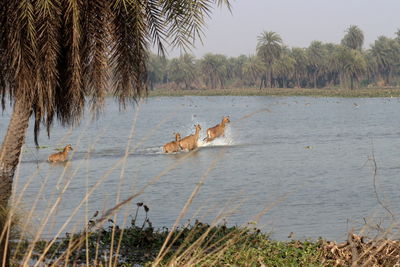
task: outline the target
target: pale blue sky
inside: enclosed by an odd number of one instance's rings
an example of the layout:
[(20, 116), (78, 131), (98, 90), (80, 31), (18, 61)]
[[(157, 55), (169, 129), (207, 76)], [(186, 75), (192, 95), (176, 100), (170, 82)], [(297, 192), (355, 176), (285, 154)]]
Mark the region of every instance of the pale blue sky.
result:
[[(339, 43), (349, 25), (356, 25), (360, 27), (365, 37), (364, 48), (368, 48), (381, 34), (392, 38), (400, 27), (400, 0), (234, 0), (232, 4), (232, 15), (226, 8), (214, 10), (212, 17), (207, 26), (203, 40), (203, 45), (198, 42), (192, 52), (199, 58), (208, 52), (224, 54), (230, 56), (237, 56), (241, 54), (249, 55), (254, 53), (257, 41), (257, 36), (264, 30), (277, 32), (282, 38), (284, 43), (290, 47), (306, 47), (314, 40), (328, 42)], [(179, 51), (171, 51), (169, 57), (179, 56)]]

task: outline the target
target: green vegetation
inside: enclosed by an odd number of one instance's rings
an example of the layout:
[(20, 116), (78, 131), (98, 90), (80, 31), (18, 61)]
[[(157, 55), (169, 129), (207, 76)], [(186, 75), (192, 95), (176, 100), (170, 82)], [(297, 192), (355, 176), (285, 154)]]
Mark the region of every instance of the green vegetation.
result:
[[(216, 226), (212, 227), (206, 224), (197, 223), (194, 225), (178, 229), (173, 234), (174, 243), (159, 264), (164, 265), (174, 262), (180, 266), (191, 263), (195, 265), (220, 265), (232, 265), (247, 266), (264, 264), (268, 266), (320, 266), (322, 261), (319, 242), (301, 241), (278, 242), (269, 240), (267, 236), (259, 232), (236, 227)], [(110, 246), (113, 233), (112, 226), (88, 234), (89, 259), (86, 258), (86, 249), (83, 237), (84, 233), (68, 236), (57, 240), (46, 253), (43, 261), (48, 264), (65, 263), (67, 254), (69, 254), (68, 263), (83, 264), (87, 261), (91, 264), (99, 263), (106, 264), (110, 262), (101, 255), (110, 255)], [(150, 228), (141, 229), (140, 227), (131, 226), (123, 230), (123, 236), (120, 242), (119, 236), (122, 230), (118, 228), (114, 233), (115, 237), (114, 244), (120, 244), (117, 255), (116, 248), (112, 254), (112, 260), (117, 260), (119, 266), (131, 266), (135, 264), (150, 265), (155, 259), (168, 233), (167, 229), (156, 231)], [(42, 255), (48, 241), (37, 241), (34, 251), (34, 255)], [(23, 251), (29, 247), (29, 242), (24, 242), (20, 249), (20, 255), (15, 259), (16, 263), (23, 258)], [(202, 245), (191, 248), (202, 235), (208, 232), (207, 238), (203, 240)], [(78, 240), (83, 240), (80, 247), (76, 251), (69, 250), (72, 244), (79, 244)]]
[[(279, 242), (270, 240), (267, 235), (254, 228), (220, 225), (210, 225), (199, 222), (176, 229), (172, 233), (166, 228), (155, 230), (147, 217), (143, 223), (137, 223), (136, 216), (131, 221), (131, 225), (123, 229), (114, 224), (112, 220), (108, 221), (108, 226), (94, 229), (95, 217), (89, 222), (87, 230), (73, 235), (69, 234), (62, 238), (51, 241), (40, 240), (33, 245), (28, 241), (12, 244), (13, 261), (15, 265), (22, 263), (32, 247), (35, 261), (39, 260), (44, 263), (57, 265), (70, 264), (80, 265), (87, 263), (91, 265), (108, 264), (113, 263), (119, 266), (133, 266), (134, 264), (149, 265), (156, 263), (160, 265), (167, 265), (174, 264), (178, 266), (189, 265), (205, 266), (228, 265), (252, 266), (263, 264), (267, 266), (318, 266), (322, 264), (322, 252), (321, 248), (322, 242), (298, 241)], [(172, 234), (164, 251), (163, 245), (169, 234)], [(143, 203), (138, 203), (138, 209), (143, 205), (147, 215), (148, 209)]]
[(396, 32), (396, 38), (381, 36), (367, 49), (363, 49), (364, 37), (362, 30), (352, 24), (339, 44), (314, 41), (306, 48), (292, 47), (286, 47), (278, 33), (270, 31), (264, 31), (258, 37), (254, 55), (241, 55), (237, 57), (228, 57), (224, 55), (208, 53), (198, 60), (192, 55), (185, 54), (171, 60), (151, 54), (148, 64), (148, 81), (151, 89), (188, 89), (263, 88), (341, 88), (350, 90), (360, 88), (388, 88), (400, 86), (400, 31)]
[(96, 220), (97, 213), (91, 218), (85, 231), (74, 234), (67, 234), (63, 237), (54, 240), (22, 241), (16, 241), (18, 235), (14, 234), (14, 238), (11, 243), (11, 266), (19, 266), (25, 262), (41, 264), (48, 266), (83, 266), (185, 266), (359, 266), (393, 266), (399, 263), (400, 242), (381, 237), (368, 240), (364, 237), (349, 233), (346, 241), (339, 244), (321, 239), (317, 240), (292, 240), (283, 242), (271, 240), (268, 235), (263, 233), (251, 224), (246, 227), (230, 226), (223, 224), (213, 225), (202, 223), (196, 220), (193, 224), (189, 224), (171, 231), (167, 228), (155, 230), (147, 216), (149, 208), (141, 203), (137, 203), (137, 212), (142, 206), (147, 214), (143, 222), (137, 222), (137, 214), (132, 218), (129, 226), (121, 228), (110, 219), (105, 227), (95, 226), (102, 219)]
[(301, 96), (324, 97), (368, 97), (366, 98), (375, 97), (400, 97), (400, 88), (385, 89), (377, 88), (360, 89), (356, 90), (334, 89), (320, 89), (298, 88), (269, 88), (261, 90), (253, 88), (232, 88), (234, 89), (194, 90), (156, 90), (148, 92), (150, 97), (165, 96), (173, 97), (174, 96), (184, 96), (188, 95), (193, 96), (223, 96), (227, 95), (232, 96)]
[(322, 266), (322, 259), (320, 249), (320, 245), (318, 242), (302, 241), (294, 241), (284, 242), (272, 241), (266, 238), (262, 235), (257, 235), (253, 234), (246, 237), (244, 243), (238, 243), (230, 245), (224, 252), (219, 255), (205, 255), (205, 259), (200, 264), (211, 265), (215, 264), (220, 266), (224, 265), (233, 266), (231, 265), (244, 266), (258, 266), (263, 264), (266, 266)]

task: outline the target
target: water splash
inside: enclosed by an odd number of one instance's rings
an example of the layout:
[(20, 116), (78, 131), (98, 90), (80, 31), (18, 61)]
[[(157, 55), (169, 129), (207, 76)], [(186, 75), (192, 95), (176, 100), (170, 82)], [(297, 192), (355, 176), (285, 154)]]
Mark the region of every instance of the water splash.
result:
[(202, 147), (219, 146), (230, 146), (234, 144), (233, 139), (230, 138), (225, 136), (226, 137), (221, 137), (217, 138), (210, 142), (206, 142), (202, 140), (198, 140), (198, 147)]
[(198, 147), (202, 147), (219, 146), (231, 146), (235, 144), (231, 129), (229, 126), (225, 128), (225, 136), (222, 136), (217, 138), (210, 142), (206, 142), (202, 140), (205, 138), (199, 138), (198, 143)]

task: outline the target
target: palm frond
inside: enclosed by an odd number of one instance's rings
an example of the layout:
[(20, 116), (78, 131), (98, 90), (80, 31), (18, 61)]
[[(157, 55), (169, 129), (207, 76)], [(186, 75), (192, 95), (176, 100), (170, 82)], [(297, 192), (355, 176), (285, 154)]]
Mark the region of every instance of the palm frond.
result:
[(45, 120), (48, 136), (55, 110), (54, 96), (56, 87), (58, 83), (59, 73), (57, 67), (57, 60), (60, 53), (60, 47), (58, 37), (61, 26), (61, 5), (60, 0), (38, 0), (35, 5), (36, 15), (36, 25), (37, 33), (38, 53), (39, 77), (37, 82), (36, 99), (33, 104), (34, 114), (35, 118), (34, 137), (37, 146), (41, 120)]
[(163, 6), (163, 11), (168, 29), (167, 35), (172, 37), (171, 43), (174, 47), (178, 47), (182, 49), (186, 52), (198, 38), (202, 43), (203, 29), (205, 22), (205, 18), (210, 16), (211, 12), (211, 6), (212, 2), (208, 0), (197, 0), (199, 1), (187, 0), (178, 1), (170, 0), (162, 0), (161, 3)]
[(109, 80), (108, 61), (110, 41), (110, 21), (111, 13), (109, 1), (105, 0), (96, 0), (98, 1), (85, 0), (84, 5), (84, 15), (82, 18), (82, 60), (83, 82), (83, 87), (87, 95), (90, 96), (91, 106), (92, 110), (96, 111), (96, 115), (100, 111), (104, 103), (104, 98), (106, 94)]
[(10, 94), (23, 101), (29, 102), (29, 100), (33, 98), (34, 94), (35, 83), (36, 79), (35, 74), (36, 52), (37, 48), (36, 39), (36, 30), (35, 28), (33, 7), (31, 1), (27, 0), (20, 1), (15, 0), (13, 1), (9, 1), (9, 6), (7, 14), (6, 31), (7, 44), (6, 45), (7, 55), (6, 64), (8, 65), (9, 69), (8, 77), (10, 81)]
[(148, 29), (146, 23), (145, 7), (141, 1), (121, 1), (112, 6), (112, 12), (113, 18), (112, 41), (113, 45), (111, 53), (111, 61), (113, 72), (113, 85), (112, 90), (114, 95), (118, 97), (123, 107), (126, 99), (136, 101), (138, 97), (142, 96), (144, 92), (147, 92), (146, 79), (146, 64), (148, 55), (147, 51), (149, 46)]
[(232, 6), (229, 0), (215, 0), (216, 3), (219, 7), (226, 6), (231, 13), (232, 11)]
[(158, 48), (158, 54), (165, 56), (165, 49), (164, 44), (166, 41), (166, 26), (163, 19), (162, 15), (162, 11), (158, 3), (158, 0), (145, 0), (145, 11), (148, 26), (148, 30), (151, 38), (153, 42), (151, 43)]
[[(4, 63), (0, 65), (0, 92), (1, 104), (1, 108), (4, 112), (5, 107), (6, 87), (6, 72), (7, 65), (5, 64), (6, 62), (6, 32), (7, 18), (6, 16), (2, 16), (1, 18), (0, 16), (0, 62)], [(0, 14), (6, 14), (7, 10), (7, 7), (6, 2), (8, 1), (1, 1), (0, 4)]]
[(59, 85), (56, 88), (55, 97), (55, 101), (57, 116), (63, 126), (67, 124), (72, 125), (78, 123), (80, 118), (83, 113), (85, 100), (85, 96), (82, 85), (82, 75), (80, 51), (81, 32), (80, 15), (83, 5), (81, 0), (64, 0), (63, 13), (62, 35), (60, 37), (60, 54), (57, 67), (60, 73)]

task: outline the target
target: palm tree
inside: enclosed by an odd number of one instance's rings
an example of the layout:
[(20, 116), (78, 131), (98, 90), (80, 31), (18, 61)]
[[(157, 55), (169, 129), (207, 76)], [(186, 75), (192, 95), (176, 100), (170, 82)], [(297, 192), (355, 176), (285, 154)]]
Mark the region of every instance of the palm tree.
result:
[(344, 37), (341, 42), (341, 44), (351, 49), (353, 49), (361, 51), (364, 40), (364, 35), (362, 31), (359, 27), (355, 25), (351, 25), (346, 31), (346, 35)]
[(153, 90), (156, 83), (161, 83), (164, 81), (164, 77), (167, 69), (168, 61), (165, 57), (151, 53), (147, 62), (147, 82), (150, 87), (150, 90)]
[(360, 78), (367, 70), (367, 65), (364, 57), (360, 51), (354, 50), (350, 50), (348, 53), (347, 61), (344, 67), (344, 72), (350, 79), (350, 89), (353, 90), (354, 88), (354, 82), (358, 83), (360, 79)]
[(233, 63), (233, 76), (238, 79), (242, 80), (243, 78), (243, 68), (245, 63), (247, 62), (248, 58), (246, 55), (240, 55), (239, 57), (231, 59)]
[(282, 87), (284, 88), (288, 88), (288, 81), (293, 79), (295, 75), (294, 69), (295, 63), (295, 59), (291, 57), (290, 52), (289, 54), (289, 49), (284, 49), (282, 54), (280, 58), (274, 62), (273, 69), (280, 81)]
[(301, 88), (301, 80), (305, 80), (307, 75), (307, 68), (308, 60), (306, 50), (303, 48), (299, 48), (293, 47), (290, 53), (291, 56), (294, 60), (294, 71), (295, 87)]
[(262, 77), (266, 70), (264, 65), (260, 58), (252, 54), (244, 64), (243, 67), (243, 74), (245, 78), (246, 76), (246, 80), (252, 87), (256, 84), (258, 79)]
[(326, 49), (328, 50), (327, 57), (327, 78), (328, 86), (333, 86), (341, 83), (342, 69), (341, 54), (341, 50), (346, 48), (345, 47), (341, 45), (331, 44), (326, 44)]
[(378, 68), (378, 72), (380, 76), (384, 79), (386, 85), (390, 84), (390, 80), (395, 69), (400, 61), (400, 43), (393, 39), (384, 36), (380, 36), (374, 43), (371, 47), (370, 52), (377, 64)]
[(177, 87), (181, 85), (179, 84), (183, 84), (185, 89), (190, 89), (192, 85), (196, 78), (196, 74), (195, 57), (192, 55), (186, 53), (177, 58), (173, 58), (170, 62), (168, 70), (168, 75), (171, 81), (176, 83)]
[(273, 73), (273, 69), (272, 67), (275, 60), (279, 59), (282, 49), (282, 40), (280, 36), (276, 33), (271, 31), (265, 31), (258, 36), (258, 42), (256, 50), (257, 50), (257, 55), (263, 60), (266, 65), (268, 73), (265, 74), (264, 81), (264, 85), (266, 82), (266, 77), (268, 76), (269, 87), (272, 87)]
[(200, 70), (204, 79), (206, 86), (210, 86), (213, 89), (219, 88), (223, 88), (228, 75), (228, 67), (227, 69), (228, 61), (225, 55), (207, 53), (199, 62), (200, 66)]
[(368, 84), (375, 82), (378, 80), (379, 73), (378, 69), (378, 65), (376, 59), (372, 54), (370, 50), (365, 53), (365, 58), (367, 66), (367, 72), (366, 70)]
[[(109, 91), (115, 95), (123, 106), (129, 99), (134, 101), (146, 94), (146, 63), (150, 46), (155, 45), (162, 54), (166, 40), (171, 40), (171, 44), (186, 49), (202, 34), (205, 20), (209, 15), (213, 5), (230, 5), (229, 0), (205, 0), (200, 4), (191, 0), (144, 0), (140, 1), (126, 0), (32, 0), (28, 1), (12, 0), (2, 0), (0, 4), (0, 96), (4, 110), (6, 97), (10, 98), (13, 104), (13, 110), (7, 131), (0, 149), (0, 207), (4, 209), (10, 196), (14, 174), (24, 141), (30, 116), (35, 118), (34, 134), (36, 144), (41, 124), (45, 124), (48, 134), (55, 119), (59, 120), (62, 125), (74, 125), (78, 123), (88, 99), (93, 111), (97, 111), (102, 108), (105, 94)], [(3, 263), (4, 242), (0, 242), (0, 264)]]
[(325, 63), (325, 51), (322, 42), (318, 41), (313, 41), (307, 49), (308, 67), (308, 72), (312, 75), (313, 83), (314, 88), (317, 88), (317, 79), (318, 75), (322, 72), (323, 67)]

